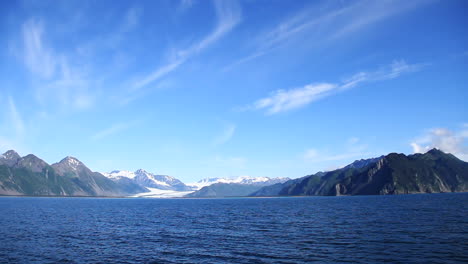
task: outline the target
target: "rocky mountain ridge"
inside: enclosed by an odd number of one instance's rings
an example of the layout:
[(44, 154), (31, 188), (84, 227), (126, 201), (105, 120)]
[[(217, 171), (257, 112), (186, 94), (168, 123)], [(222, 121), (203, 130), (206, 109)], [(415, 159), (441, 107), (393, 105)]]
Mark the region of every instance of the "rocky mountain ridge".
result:
[(257, 178), (248, 176), (242, 176), (235, 178), (212, 178), (204, 179), (198, 182), (198, 187), (203, 186), (196, 191), (190, 194), (186, 195), (186, 197), (223, 197), (242, 196), (246, 196), (256, 191), (265, 186), (269, 186), (275, 184), (281, 184), (291, 179), (286, 177), (282, 178), (278, 178), (260, 177)]
[(141, 169), (134, 172), (126, 171), (114, 171), (102, 174), (92, 171), (76, 158), (69, 156), (51, 165), (31, 153), (23, 157), (11, 149), (0, 156), (0, 195), (63, 196), (132, 196), (144, 193), (170, 193), (172, 197), (178, 193), (193, 191), (188, 197), (264, 196), (346, 195), (373, 195), (450, 192), (468, 192), (468, 164), (454, 156), (436, 149), (433, 149), (424, 154), (407, 155), (394, 153), (372, 159), (358, 160), (342, 168), (326, 172), (320, 172), (297, 179), (241, 176), (236, 178), (208, 178), (191, 185), (186, 184), (171, 176), (154, 174)]
[(72, 157), (66, 157), (59, 162), (50, 165), (41, 159), (32, 154), (22, 157), (12, 149), (0, 156), (0, 195), (19, 195), (42, 196), (124, 196), (149, 190), (136, 184), (120, 184), (108, 179), (99, 173), (93, 172), (77, 159)]
[(226, 178), (228, 177), (212, 178), (205, 178), (197, 182), (188, 184), (191, 187), (196, 190), (199, 190), (203, 188), (211, 185), (220, 183), (229, 184), (251, 185), (258, 186), (265, 186), (274, 184), (278, 183), (282, 183), (290, 179), (286, 177), (279, 177), (275, 178), (265, 177), (240, 176), (238, 177), (234, 177)]
[(122, 181), (127, 181), (133, 182), (141, 186), (160, 189), (163, 190), (186, 191), (192, 190), (192, 188), (186, 185), (181, 181), (172, 176), (164, 175), (159, 175), (148, 172), (142, 169), (139, 169), (134, 172), (122, 170), (123, 171), (115, 170), (109, 173), (101, 173), (105, 176), (117, 182)]
[(251, 194), (251, 196), (296, 196), (319, 195), (331, 196), (348, 195), (375, 195), (448, 192), (468, 192), (468, 163), (461, 160), (450, 154), (445, 153), (437, 149), (433, 149), (424, 154), (408, 155), (393, 153), (374, 159), (370, 159), (365, 162), (357, 161), (361, 166), (347, 166), (333, 171), (311, 175), (282, 184), (265, 187)]

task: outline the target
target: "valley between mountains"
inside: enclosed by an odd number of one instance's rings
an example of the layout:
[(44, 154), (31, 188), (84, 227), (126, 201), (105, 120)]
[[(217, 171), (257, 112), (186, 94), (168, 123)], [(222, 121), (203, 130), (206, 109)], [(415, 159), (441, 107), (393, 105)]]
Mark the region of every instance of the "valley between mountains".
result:
[(185, 183), (172, 176), (155, 174), (141, 169), (134, 171), (117, 170), (107, 173), (94, 172), (75, 157), (67, 157), (56, 163), (50, 165), (38, 157), (32, 154), (22, 157), (12, 149), (0, 156), (0, 195), (31, 196), (145, 197), (152, 198), (198, 197), (283, 196), (301, 196), (380, 195), (451, 192), (468, 192), (468, 164), (451, 154), (433, 148), (428, 153), (408, 155), (393, 153), (375, 158), (358, 160), (340, 169), (308, 175), (297, 179), (241, 176), (236, 178), (206, 178), (194, 183)]

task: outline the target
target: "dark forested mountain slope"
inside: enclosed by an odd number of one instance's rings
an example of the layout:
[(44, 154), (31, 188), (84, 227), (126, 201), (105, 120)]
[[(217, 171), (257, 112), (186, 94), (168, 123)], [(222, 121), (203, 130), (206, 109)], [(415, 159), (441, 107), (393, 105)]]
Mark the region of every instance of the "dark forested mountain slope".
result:
[(134, 184), (119, 184), (105, 177), (99, 173), (93, 172), (81, 162), (75, 158), (67, 157), (58, 163), (56, 163), (51, 166), (39, 158), (31, 154), (21, 158), (15, 151), (11, 150), (0, 156), (0, 195), (33, 195), (56, 196), (116, 196), (127, 195), (147, 191), (145, 188)]
[(457, 192), (463, 192), (468, 190), (468, 163), (461, 160), (452, 155), (433, 149), (424, 154), (408, 155), (393, 153), (374, 159), (357, 161), (343, 168), (325, 173), (312, 175), (289, 181), (283, 184), (265, 187), (250, 195), (255, 196), (334, 195), (368, 195), (422, 193)]
[(263, 186), (259, 185), (247, 184), (231, 183), (217, 183), (204, 187), (199, 190), (189, 194), (184, 197), (222, 197), (247, 196), (252, 193), (258, 190)]

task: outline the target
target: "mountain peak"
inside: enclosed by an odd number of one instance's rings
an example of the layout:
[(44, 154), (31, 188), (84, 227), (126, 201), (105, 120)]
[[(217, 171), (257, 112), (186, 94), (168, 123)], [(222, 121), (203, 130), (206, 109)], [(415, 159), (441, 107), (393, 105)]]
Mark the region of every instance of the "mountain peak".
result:
[(3, 165), (12, 166), (18, 163), (21, 159), (21, 158), (18, 154), (18, 153), (13, 150), (10, 150), (4, 153), (5, 154), (0, 155), (0, 165)]
[(27, 168), (35, 172), (40, 172), (49, 165), (44, 161), (38, 157), (32, 154), (29, 154), (24, 157), (18, 160), (16, 166), (24, 168)]
[(80, 166), (84, 164), (76, 158), (71, 156), (67, 156), (59, 162), (60, 164), (67, 165), (73, 169), (75, 170)]
[(21, 158), (17, 152), (13, 150), (9, 150), (5, 152), (2, 156), (2, 158), (4, 158), (10, 160), (16, 160)]
[(38, 159), (36, 160), (41, 160), (41, 159), (33, 154), (29, 154), (23, 157), (23, 159), (27, 160), (32, 160), (30, 159), (35, 160)]
[(127, 178), (131, 179), (135, 178), (135, 173), (131, 171), (125, 170), (114, 170), (109, 173), (105, 172), (101, 173), (103, 175), (109, 178), (116, 179), (122, 178)]
[(137, 174), (150, 174), (150, 173), (143, 169), (138, 169), (138, 170), (134, 172)]
[(377, 163), (380, 160), (384, 158), (384, 156), (380, 156), (375, 158), (365, 159), (356, 160), (352, 163), (342, 168), (347, 169), (352, 168), (359, 169), (371, 164)]
[(439, 154), (445, 154), (444, 152), (437, 148), (433, 148), (426, 153), (429, 153), (434, 155)]
[(133, 172), (126, 170), (116, 170), (109, 173), (102, 173), (105, 177), (115, 180), (121, 180), (126, 178), (141, 186), (146, 187), (155, 188), (163, 190), (169, 190), (186, 191), (191, 189), (179, 180), (171, 176), (165, 175), (156, 175), (147, 171), (143, 169), (139, 169)]

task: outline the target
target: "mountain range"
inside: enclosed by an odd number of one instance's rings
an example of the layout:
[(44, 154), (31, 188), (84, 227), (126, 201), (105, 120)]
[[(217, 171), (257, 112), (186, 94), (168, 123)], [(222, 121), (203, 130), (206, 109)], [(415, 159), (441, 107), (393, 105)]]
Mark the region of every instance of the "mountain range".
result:
[(347, 195), (375, 195), (398, 194), (425, 193), (456, 192), (468, 192), (468, 163), (461, 160), (451, 154), (445, 153), (437, 149), (433, 149), (424, 154), (408, 155), (393, 153), (377, 158), (357, 161), (340, 169), (332, 171), (319, 173), (288, 181), (282, 184), (267, 186), (251, 194), (251, 196), (297, 196), (320, 195), (332, 196)]
[(162, 190), (187, 191), (193, 190), (193, 188), (186, 185), (179, 180), (173, 177), (166, 175), (156, 175), (147, 171), (140, 169), (134, 172), (122, 170), (123, 171), (116, 170), (109, 173), (101, 173), (105, 176), (117, 182), (121, 182), (122, 183), (127, 182), (131, 182), (138, 185), (146, 187), (154, 188)]
[(187, 197), (217, 197), (240, 196), (246, 196), (256, 191), (265, 186), (269, 186), (273, 184), (278, 184), (283, 183), (291, 179), (288, 178), (279, 178), (259, 177), (242, 176), (235, 178), (209, 178), (201, 180), (196, 183), (190, 185), (195, 186), (199, 189), (198, 190), (185, 196)]
[(0, 195), (61, 196), (131, 196), (157, 197), (150, 194), (164, 195), (164, 197), (216, 197), (239, 196), (262, 196), (355, 195), (371, 195), (448, 192), (464, 192), (468, 190), (468, 164), (454, 156), (436, 149), (433, 149), (424, 154), (407, 155), (394, 153), (370, 159), (358, 160), (340, 169), (312, 174), (297, 179), (241, 176), (236, 178), (207, 178), (191, 184), (186, 184), (171, 176), (154, 174), (141, 169), (134, 172), (124, 170), (107, 173), (93, 172), (75, 157), (67, 157), (51, 165), (32, 154), (22, 157), (12, 149), (0, 156)]
[(218, 183), (233, 184), (249, 185), (264, 186), (284, 182), (291, 179), (286, 177), (282, 178), (257, 177), (245, 176), (238, 176), (240, 177), (226, 178), (206, 178), (198, 181), (198, 182), (187, 184), (194, 189), (199, 190), (205, 187)]
[(190, 192), (195, 192), (194, 197), (204, 197), (205, 190), (198, 194), (199, 189), (207, 188), (213, 184), (240, 184), (236, 192), (220, 192), (218, 196), (244, 196), (253, 192), (264, 186), (289, 180), (288, 178), (280, 179), (273, 179), (266, 177), (256, 177), (243, 176), (235, 178), (209, 178), (187, 185), (172, 176), (154, 174), (142, 169), (134, 171), (116, 170), (106, 173), (93, 172), (80, 161), (73, 157), (66, 157), (59, 162), (51, 165), (32, 154), (22, 157), (12, 149), (0, 156), (0, 195), (58, 196), (129, 196), (152, 197), (179, 197)]
[(12, 149), (0, 156), (0, 195), (20, 195), (43, 196), (124, 196), (149, 190), (139, 185), (131, 183), (122, 184), (111, 180), (99, 173), (93, 172), (77, 159), (72, 157), (66, 157), (59, 162), (50, 165), (41, 159), (32, 154), (22, 157)]

